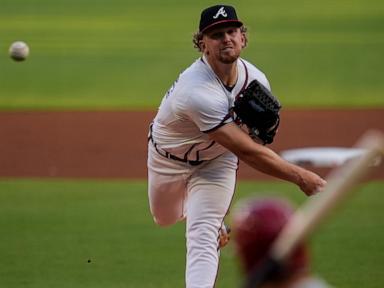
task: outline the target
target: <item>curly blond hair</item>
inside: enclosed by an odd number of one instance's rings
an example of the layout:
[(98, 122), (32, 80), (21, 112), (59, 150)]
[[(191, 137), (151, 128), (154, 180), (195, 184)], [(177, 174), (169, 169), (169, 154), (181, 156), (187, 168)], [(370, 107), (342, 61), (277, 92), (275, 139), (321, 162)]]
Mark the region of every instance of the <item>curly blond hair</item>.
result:
[[(198, 32), (194, 33), (192, 41), (194, 45), (194, 49), (195, 48), (200, 52), (202, 52), (202, 50), (199, 44), (203, 37), (204, 33), (197, 31)], [(241, 26), (240, 29), (241, 33), (243, 33), (245, 38), (245, 43), (244, 48), (246, 47), (248, 42), (247, 33), (247, 27), (243, 26)]]

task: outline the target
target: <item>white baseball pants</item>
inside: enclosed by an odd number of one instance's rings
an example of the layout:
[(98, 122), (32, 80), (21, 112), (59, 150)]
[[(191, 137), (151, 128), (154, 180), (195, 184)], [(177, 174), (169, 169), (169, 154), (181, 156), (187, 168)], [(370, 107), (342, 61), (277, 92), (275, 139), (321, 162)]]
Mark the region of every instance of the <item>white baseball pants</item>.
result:
[(186, 219), (186, 244), (187, 248), (186, 283), (186, 288), (210, 288), (214, 287), (218, 270), (219, 254), (218, 243), (220, 227), (228, 210), (234, 193), (238, 163), (237, 157), (229, 151), (219, 157), (196, 166), (192, 166), (183, 162), (169, 159), (158, 154), (149, 140), (148, 153), (148, 192), (150, 209), (156, 223), (163, 226), (174, 224), (178, 221)]

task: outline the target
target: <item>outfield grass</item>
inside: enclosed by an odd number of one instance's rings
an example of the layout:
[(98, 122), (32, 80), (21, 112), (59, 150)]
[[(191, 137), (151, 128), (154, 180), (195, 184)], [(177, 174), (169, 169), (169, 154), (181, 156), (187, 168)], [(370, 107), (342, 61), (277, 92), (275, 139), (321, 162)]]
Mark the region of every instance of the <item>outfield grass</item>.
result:
[[(180, 72), (199, 55), (192, 47), (191, 38), (196, 28), (201, 9), (215, 2), (209, 1), (146, 0), (142, 1), (100, 0), (1, 0), (0, 19), (0, 109), (135, 109), (140, 108), (153, 109), (158, 105), (162, 96)], [(233, 3), (249, 29), (250, 44), (243, 56), (257, 64), (269, 76), (274, 92), (278, 95), (285, 107), (335, 107), (373, 107), (384, 106), (382, 73), (384, 64), (382, 53), (384, 46), (384, 2), (379, 0), (299, 1), (259, 1), (247, 0)], [(31, 55), (25, 63), (14, 63), (6, 54), (11, 41), (24, 40), (31, 46)]]
[[(170, 228), (159, 228), (154, 225), (148, 210), (145, 182), (105, 181), (1, 180), (0, 185), (0, 228), (1, 232), (0, 251), (0, 282), (2, 287), (17, 288), (50, 288), (119, 287), (166, 288), (183, 287), (185, 254), (184, 241), (184, 224), (180, 223)], [(357, 189), (353, 197), (338, 210), (326, 225), (314, 235), (311, 242), (315, 272), (323, 276), (336, 287), (359, 288), (378, 288), (384, 286), (383, 262), (384, 256), (384, 220), (383, 216), (384, 202), (382, 195), (384, 182), (372, 182)], [(284, 195), (298, 205), (306, 199), (293, 185), (281, 182), (240, 182), (234, 203), (240, 198), (252, 195)], [(218, 287), (223, 288), (239, 287), (240, 276), (232, 245), (223, 250)]]

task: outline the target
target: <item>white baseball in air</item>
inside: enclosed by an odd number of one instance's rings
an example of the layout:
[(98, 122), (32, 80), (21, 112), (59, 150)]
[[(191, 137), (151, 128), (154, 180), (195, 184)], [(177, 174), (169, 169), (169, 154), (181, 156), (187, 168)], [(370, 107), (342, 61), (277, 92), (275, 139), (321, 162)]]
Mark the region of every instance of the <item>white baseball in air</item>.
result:
[(9, 49), (9, 54), (12, 59), (16, 61), (23, 61), (28, 57), (29, 53), (29, 48), (27, 44), (25, 42), (21, 41), (15, 41), (17, 42), (12, 43)]

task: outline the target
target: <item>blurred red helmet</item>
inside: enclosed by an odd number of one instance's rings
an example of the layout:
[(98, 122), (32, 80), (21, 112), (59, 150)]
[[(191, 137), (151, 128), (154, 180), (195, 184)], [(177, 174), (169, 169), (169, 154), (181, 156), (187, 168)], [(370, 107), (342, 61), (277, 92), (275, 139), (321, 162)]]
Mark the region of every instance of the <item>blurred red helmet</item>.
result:
[[(294, 210), (292, 205), (286, 200), (275, 198), (253, 198), (238, 205), (236, 210), (234, 211), (233, 226), (236, 251), (242, 265), (245, 273), (253, 271), (262, 264), (268, 253), (269, 248), (292, 214)], [(308, 269), (309, 263), (307, 250), (304, 244), (300, 244), (292, 254), (281, 272), (276, 278), (284, 277), (284, 275), (290, 275), (299, 271)]]

